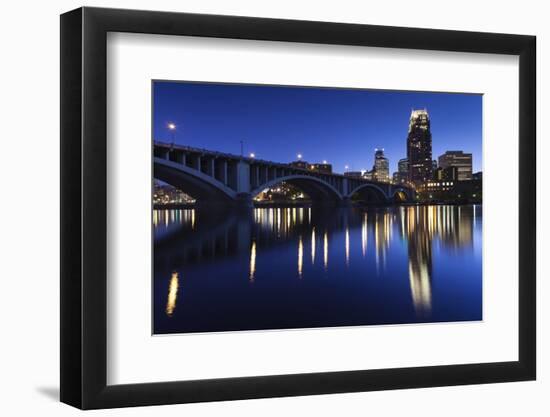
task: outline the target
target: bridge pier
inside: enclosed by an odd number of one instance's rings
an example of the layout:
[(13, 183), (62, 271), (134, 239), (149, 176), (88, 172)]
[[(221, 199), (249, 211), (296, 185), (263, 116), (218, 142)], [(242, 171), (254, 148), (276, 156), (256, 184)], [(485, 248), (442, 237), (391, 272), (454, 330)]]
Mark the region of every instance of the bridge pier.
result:
[(338, 207), (347, 208), (352, 206), (352, 203), (350, 197), (346, 196), (345, 196), (337, 203)]
[(235, 201), (236, 203), (236, 207), (240, 209), (249, 209), (253, 208), (253, 199), (251, 194), (249, 193), (239, 193)]

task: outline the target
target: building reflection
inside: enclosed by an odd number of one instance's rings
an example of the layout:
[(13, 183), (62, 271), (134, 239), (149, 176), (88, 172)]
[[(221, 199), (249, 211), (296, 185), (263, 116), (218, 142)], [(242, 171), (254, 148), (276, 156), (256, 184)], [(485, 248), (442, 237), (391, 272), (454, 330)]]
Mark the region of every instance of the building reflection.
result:
[(391, 236), (391, 232), (393, 225), (393, 219), (388, 212), (379, 213), (377, 212), (374, 216), (373, 223), (374, 221), (374, 239), (375, 259), (377, 271), (384, 270), (386, 266), (386, 260), (387, 252), (390, 247)]
[[(248, 276), (242, 277), (252, 282), (260, 279), (256, 269), (257, 254), (264, 253), (269, 257), (282, 252), (276, 247), (288, 247), (297, 276), (301, 278), (328, 270), (329, 256), (333, 257), (334, 273), (338, 273), (338, 262), (342, 260), (348, 271), (359, 271), (374, 262), (378, 275), (382, 276), (391, 270), (391, 263), (400, 262), (403, 257), (402, 250), (406, 251), (408, 278), (412, 303), (418, 317), (429, 318), (433, 303), (432, 284), (433, 257), (435, 248), (456, 251), (471, 250), (473, 246), (474, 225), (481, 220), (481, 209), (474, 206), (416, 206), (382, 207), (365, 210), (355, 209), (324, 209), (296, 207), (256, 208), (249, 212), (236, 212), (215, 214), (193, 210), (153, 210), (153, 224), (155, 235), (155, 265), (181, 271), (187, 266), (207, 262), (217, 262), (225, 257), (240, 257), (248, 261)], [(174, 311), (178, 288), (178, 275), (174, 272), (170, 281), (166, 313), (169, 317)], [(309, 246), (311, 264), (304, 265), (304, 246)], [(328, 246), (335, 248), (331, 253)], [(315, 262), (322, 256), (322, 262)]]
[(407, 220), (405, 223), (407, 226), (406, 234), (408, 242), (408, 260), (409, 282), (413, 305), (415, 309), (417, 316), (424, 318), (429, 318), (431, 312), (432, 300), (432, 239), (434, 227), (431, 207), (411, 207), (406, 211)]

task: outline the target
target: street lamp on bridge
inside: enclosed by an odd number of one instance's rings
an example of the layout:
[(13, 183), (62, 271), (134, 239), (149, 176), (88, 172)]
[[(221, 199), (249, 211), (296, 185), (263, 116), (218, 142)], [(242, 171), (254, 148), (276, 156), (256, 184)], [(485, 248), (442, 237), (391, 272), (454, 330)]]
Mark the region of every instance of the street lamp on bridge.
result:
[(167, 126), (169, 131), (171, 132), (171, 139), (172, 141), (171, 146), (173, 149), (175, 142), (175, 136), (176, 126), (173, 122), (169, 122)]

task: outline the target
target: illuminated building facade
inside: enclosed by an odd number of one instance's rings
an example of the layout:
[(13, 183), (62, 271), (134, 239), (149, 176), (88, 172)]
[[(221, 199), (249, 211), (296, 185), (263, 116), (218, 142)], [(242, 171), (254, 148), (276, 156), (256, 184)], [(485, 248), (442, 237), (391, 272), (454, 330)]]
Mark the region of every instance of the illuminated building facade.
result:
[(386, 183), (390, 182), (389, 167), (389, 160), (384, 155), (384, 149), (375, 149), (375, 155), (373, 171), (373, 180), (381, 182), (386, 182)]
[(311, 170), (314, 171), (327, 174), (332, 174), (332, 165), (326, 162), (320, 163), (308, 163), (307, 161), (299, 160), (297, 161), (292, 161), (289, 165), (295, 168)]
[(332, 165), (328, 163), (324, 162), (322, 163), (318, 163), (312, 164), (308, 167), (312, 170), (322, 173), (331, 174), (332, 172)]
[(367, 180), (375, 180), (374, 170), (368, 170), (363, 173), (363, 178)]
[(458, 174), (457, 181), (463, 181), (472, 180), (472, 153), (465, 153), (462, 151), (446, 151), (443, 155), (439, 156), (439, 167), (443, 168), (456, 167)]
[(308, 169), (309, 165), (311, 165), (307, 162), (302, 160), (298, 160), (290, 163), (288, 164), (292, 167), (302, 169)]
[(407, 182), (408, 180), (408, 173), (409, 167), (408, 160), (407, 158), (403, 158), (398, 161), (398, 171), (394, 172), (393, 177), (393, 183), (396, 184), (402, 184)]
[(170, 185), (163, 183), (159, 181), (155, 180), (153, 188), (153, 205), (158, 206), (176, 204), (192, 204), (196, 201), (190, 196), (176, 188)]
[(452, 166), (444, 168), (440, 167), (438, 167), (434, 172), (433, 180), (437, 181), (458, 181), (458, 168), (453, 166)]
[(358, 171), (346, 171), (344, 174), (344, 176), (348, 177), (359, 178), (364, 178), (364, 172)]
[(431, 201), (448, 201), (466, 203), (482, 203), (482, 180), (470, 180), (462, 181), (441, 179), (443, 180), (432, 180), (420, 185), (417, 189), (420, 201), (430, 202)]
[(430, 122), (429, 115), (426, 109), (421, 110), (412, 110), (410, 118), (407, 142), (408, 176), (408, 180), (418, 185), (432, 179), (433, 166), (432, 159), (432, 137), (430, 129)]
[(304, 191), (286, 182), (282, 182), (277, 185), (270, 188), (267, 188), (258, 194), (254, 199), (257, 202), (268, 202), (270, 201), (277, 202), (299, 200), (306, 200), (310, 198), (302, 192)]

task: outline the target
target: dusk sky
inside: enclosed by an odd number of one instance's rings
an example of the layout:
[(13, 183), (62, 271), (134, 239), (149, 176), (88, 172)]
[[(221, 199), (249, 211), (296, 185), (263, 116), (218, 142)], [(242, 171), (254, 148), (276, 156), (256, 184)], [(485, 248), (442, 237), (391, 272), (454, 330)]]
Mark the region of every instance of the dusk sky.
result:
[(217, 84), (156, 81), (153, 85), (154, 103), (153, 128), (154, 140), (171, 142), (171, 134), (167, 127), (168, 123), (176, 123), (175, 143), (240, 155), (240, 140), (244, 141), (245, 156), (254, 151), (257, 158), (286, 163), (295, 160), (298, 153), (302, 154), (304, 160), (313, 163), (326, 160), (333, 165), (334, 172), (343, 173), (345, 165), (356, 171), (372, 168), (375, 148), (383, 148), (390, 162), (390, 174), (397, 170), (398, 159), (406, 157), (406, 140), (411, 109), (426, 108), (430, 114), (434, 160), (447, 150), (461, 150), (473, 154), (473, 172), (482, 170), (482, 95), (374, 90), (311, 88), (229, 84)]

